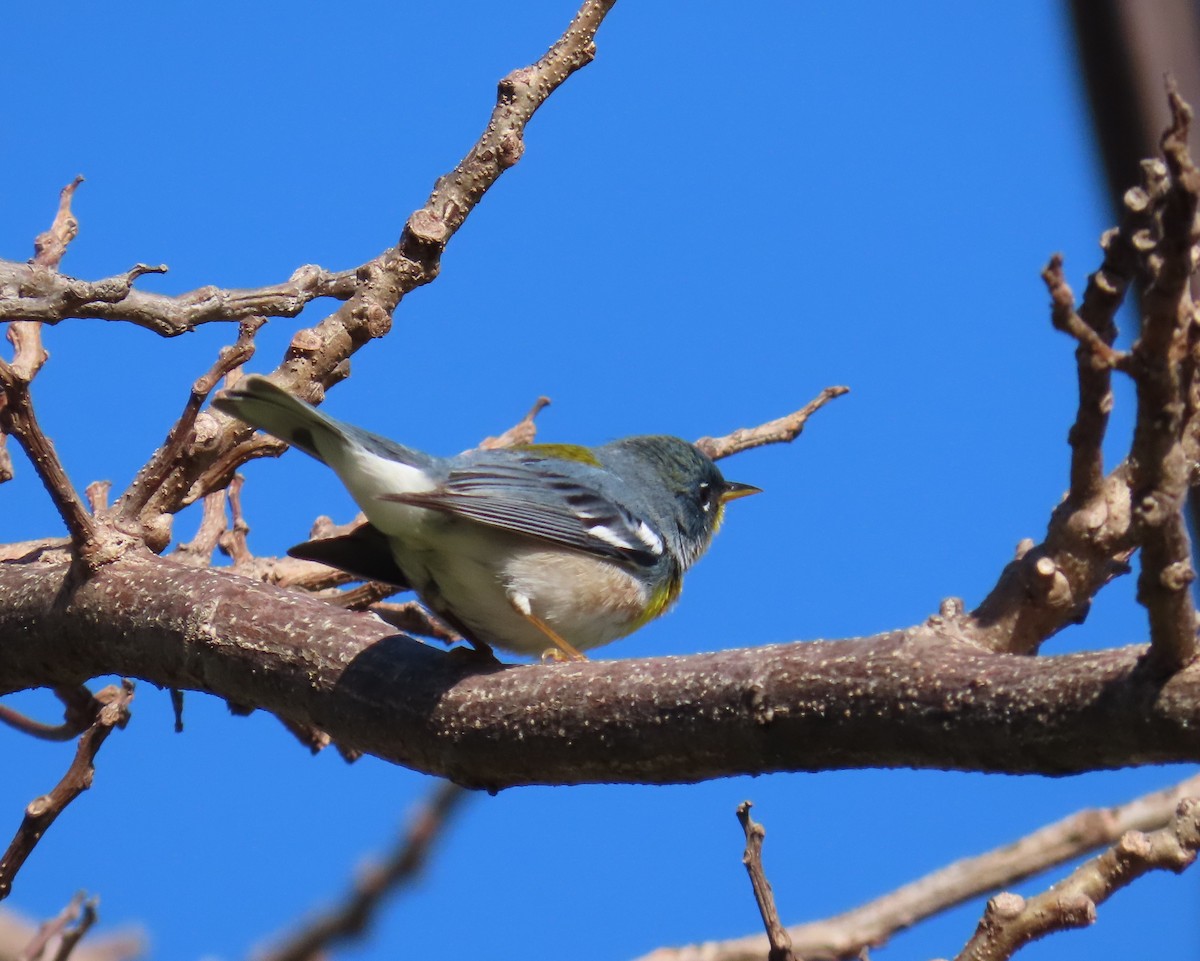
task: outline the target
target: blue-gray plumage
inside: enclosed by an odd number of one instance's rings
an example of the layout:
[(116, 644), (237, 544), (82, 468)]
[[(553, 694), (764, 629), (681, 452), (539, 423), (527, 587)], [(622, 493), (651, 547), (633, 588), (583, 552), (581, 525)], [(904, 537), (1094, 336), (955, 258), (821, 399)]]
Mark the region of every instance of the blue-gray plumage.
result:
[(704, 552), (719, 525), (725, 502), (758, 489), (725, 481), (714, 463), (691, 443), (669, 436), (631, 437), (595, 448), (550, 444), (468, 452), (448, 459), (429, 455), (340, 422), (288, 394), (263, 377), (251, 376), (215, 399), (212, 405), (297, 447), (333, 468), (368, 518), (371, 527), (322, 548), (320, 540), (301, 545), (299, 553), (365, 576), (377, 577), (413, 588), (432, 610), (473, 641), (527, 654), (543, 653), (549, 641), (570, 656), (621, 637), (665, 611), (678, 596), (684, 571)]

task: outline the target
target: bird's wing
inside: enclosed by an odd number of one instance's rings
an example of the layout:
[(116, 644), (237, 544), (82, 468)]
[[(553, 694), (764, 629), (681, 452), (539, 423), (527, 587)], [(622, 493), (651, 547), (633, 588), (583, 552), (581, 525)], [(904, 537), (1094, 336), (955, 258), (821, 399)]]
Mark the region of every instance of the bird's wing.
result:
[(535, 461), (485, 462), (452, 471), (442, 485), (430, 491), (381, 495), (380, 499), (436, 510), (502, 529), (605, 557), (646, 565), (654, 564), (665, 550), (662, 538), (649, 524), (590, 484), (554, 470), (553, 462), (539, 459)]

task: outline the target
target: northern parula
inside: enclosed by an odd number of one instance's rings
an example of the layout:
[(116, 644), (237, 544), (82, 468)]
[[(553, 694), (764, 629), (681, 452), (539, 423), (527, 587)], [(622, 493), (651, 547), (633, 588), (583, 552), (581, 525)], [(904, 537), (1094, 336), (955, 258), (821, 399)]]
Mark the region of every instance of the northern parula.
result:
[(757, 487), (726, 481), (712, 461), (691, 443), (671, 436), (634, 436), (594, 448), (556, 444), (537, 444), (491, 450), (476, 449), (447, 459), (420, 452), (336, 420), (258, 376), (249, 376), (213, 400), (213, 406), (279, 438), (333, 468), (370, 522), (351, 535), (307, 542), (288, 552), (412, 589), (432, 611), (470, 641), (532, 656), (557, 649), (569, 657), (624, 636), (665, 612), (680, 594), (683, 574), (708, 548), (728, 500), (759, 492)]

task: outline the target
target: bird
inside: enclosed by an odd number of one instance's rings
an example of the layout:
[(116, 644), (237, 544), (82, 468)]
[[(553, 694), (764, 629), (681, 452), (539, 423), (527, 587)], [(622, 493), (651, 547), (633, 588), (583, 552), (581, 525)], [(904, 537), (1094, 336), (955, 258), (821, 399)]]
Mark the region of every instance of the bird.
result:
[(378, 579), (413, 591), (430, 610), (485, 655), (494, 647), (517, 654), (562, 660), (586, 660), (585, 652), (625, 636), (666, 612), (680, 595), (684, 573), (704, 554), (721, 524), (727, 502), (762, 491), (751, 485), (726, 481), (713, 461), (692, 443), (667, 435), (631, 436), (596, 447), (551, 443), (473, 450), (445, 458), (416, 450), (338, 420), (284, 390), (262, 375), (247, 375), (213, 399), (212, 406), (291, 445), (332, 468), (368, 520), (348, 535), (308, 541), (288, 550), (290, 555), (316, 560), (366, 579)]

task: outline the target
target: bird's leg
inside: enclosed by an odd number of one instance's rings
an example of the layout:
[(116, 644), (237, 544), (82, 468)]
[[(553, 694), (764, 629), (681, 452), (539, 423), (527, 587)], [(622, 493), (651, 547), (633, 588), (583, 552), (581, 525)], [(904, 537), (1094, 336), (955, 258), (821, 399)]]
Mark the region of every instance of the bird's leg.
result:
[(584, 661), (589, 660), (586, 656), (562, 637), (544, 621), (532, 613), (532, 607), (529, 599), (524, 593), (509, 593), (508, 599), (514, 610), (527, 620), (550, 640), (554, 646), (543, 653), (543, 660), (562, 660)]
[(543, 653), (543, 660), (568, 661), (588, 661), (587, 656), (563, 638), (543, 621), (532, 614), (524, 614), (527, 620), (547, 636), (555, 646)]

